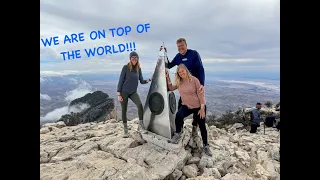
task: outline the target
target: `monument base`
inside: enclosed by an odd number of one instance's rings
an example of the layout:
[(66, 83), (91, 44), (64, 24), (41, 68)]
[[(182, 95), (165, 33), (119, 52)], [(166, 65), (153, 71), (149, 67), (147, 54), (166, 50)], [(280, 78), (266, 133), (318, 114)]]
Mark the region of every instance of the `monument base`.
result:
[(188, 144), (191, 137), (191, 133), (189, 129), (185, 127), (184, 129), (183, 127), (183, 132), (181, 136), (181, 138), (178, 144), (174, 144), (169, 142), (170, 139), (167, 138), (154, 133), (149, 131), (145, 134), (141, 133), (142, 137), (146, 142), (157, 146), (164, 149), (175, 153), (179, 153), (182, 148), (186, 148), (184, 147)]

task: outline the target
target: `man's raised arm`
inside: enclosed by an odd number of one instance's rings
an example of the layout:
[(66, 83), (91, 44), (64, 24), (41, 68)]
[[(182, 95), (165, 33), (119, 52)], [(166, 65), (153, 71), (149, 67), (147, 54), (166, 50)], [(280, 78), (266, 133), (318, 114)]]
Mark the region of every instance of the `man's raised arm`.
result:
[(170, 62), (167, 56), (168, 64), (168, 68), (170, 69), (178, 64), (177, 63), (176, 64), (177, 54), (171, 62)]
[[(170, 69), (178, 64), (176, 62), (177, 56), (177, 54), (171, 62), (170, 62), (167, 56), (167, 61), (166, 65), (167, 67), (166, 68)], [(163, 47), (162, 45), (160, 48), (160, 52), (163, 48)], [(164, 47), (165, 52), (167, 53), (167, 49)]]

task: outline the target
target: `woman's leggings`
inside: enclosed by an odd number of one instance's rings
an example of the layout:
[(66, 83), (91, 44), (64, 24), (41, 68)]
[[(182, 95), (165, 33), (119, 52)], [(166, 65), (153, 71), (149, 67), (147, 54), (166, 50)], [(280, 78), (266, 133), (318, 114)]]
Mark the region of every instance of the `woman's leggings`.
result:
[(127, 123), (127, 112), (128, 100), (129, 98), (134, 102), (138, 109), (138, 112), (139, 120), (143, 120), (143, 108), (142, 104), (140, 100), (140, 98), (137, 92), (135, 92), (131, 94), (126, 93), (122, 92), (121, 91), (121, 95), (124, 101), (120, 102), (122, 110), (122, 119), (123, 123)]

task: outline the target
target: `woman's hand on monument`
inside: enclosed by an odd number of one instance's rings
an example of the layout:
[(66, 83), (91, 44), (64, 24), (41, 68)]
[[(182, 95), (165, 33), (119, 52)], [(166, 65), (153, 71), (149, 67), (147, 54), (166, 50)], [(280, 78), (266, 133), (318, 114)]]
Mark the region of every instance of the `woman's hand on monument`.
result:
[(169, 78), (169, 73), (167, 69), (165, 71), (166, 78)]

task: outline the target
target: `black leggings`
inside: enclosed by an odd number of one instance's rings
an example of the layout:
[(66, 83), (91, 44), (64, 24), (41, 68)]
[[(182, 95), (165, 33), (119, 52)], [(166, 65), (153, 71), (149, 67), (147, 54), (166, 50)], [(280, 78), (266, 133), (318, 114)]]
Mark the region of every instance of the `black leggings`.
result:
[[(182, 105), (182, 101), (180, 96), (178, 106), (178, 111)], [(198, 122), (194, 120), (193, 120), (192, 124), (193, 126), (197, 126), (198, 124)], [(205, 104), (205, 116), (207, 116), (207, 109)]]
[[(207, 134), (206, 125), (205, 121), (207, 120), (205, 118), (203, 119), (200, 118), (200, 114), (198, 114), (200, 108), (190, 109), (188, 109), (188, 107), (184, 105), (182, 105), (176, 114), (175, 122), (176, 128), (176, 133), (180, 133), (183, 127), (184, 123), (184, 118), (190, 115), (191, 114), (193, 114), (193, 123), (198, 124), (200, 129), (203, 142), (204, 145), (208, 145)], [(206, 107), (205, 108), (206, 110)]]

